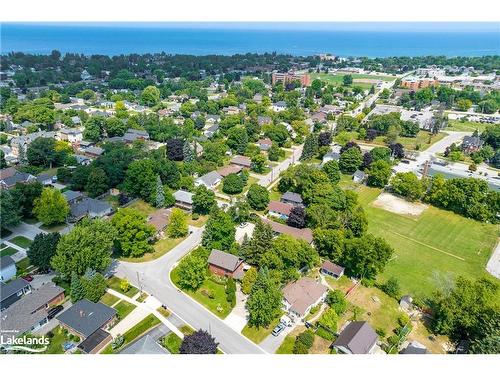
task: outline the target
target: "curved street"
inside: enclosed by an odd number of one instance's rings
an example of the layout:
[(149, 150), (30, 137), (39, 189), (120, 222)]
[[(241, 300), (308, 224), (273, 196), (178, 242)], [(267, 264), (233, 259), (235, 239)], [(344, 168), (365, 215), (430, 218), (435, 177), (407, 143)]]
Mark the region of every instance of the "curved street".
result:
[(196, 329), (203, 329), (209, 331), (216, 339), (220, 347), (225, 353), (234, 354), (260, 354), (265, 353), (260, 347), (230, 327), (207, 309), (179, 290), (171, 281), (169, 275), (171, 270), (183, 256), (201, 243), (201, 238), (204, 228), (190, 227), (192, 234), (162, 257), (149, 262), (139, 263), (133, 263), (117, 261), (113, 264), (111, 272), (115, 273), (118, 277), (127, 278), (130, 282), (158, 299), (183, 320)]

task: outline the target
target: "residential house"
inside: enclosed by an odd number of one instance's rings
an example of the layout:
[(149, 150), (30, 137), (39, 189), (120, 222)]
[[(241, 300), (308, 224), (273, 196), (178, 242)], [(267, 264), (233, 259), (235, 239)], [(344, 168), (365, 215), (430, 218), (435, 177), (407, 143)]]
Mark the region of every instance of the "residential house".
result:
[(82, 340), (78, 347), (84, 352), (91, 354), (99, 352), (103, 348), (112, 340), (111, 336), (106, 330), (110, 328), (116, 320), (116, 310), (100, 302), (96, 303), (84, 299), (77, 302), (57, 317), (57, 319), (63, 327), (73, 334), (79, 336)]
[(324, 301), (328, 290), (328, 288), (314, 279), (308, 277), (304, 277), (286, 285), (283, 289), (283, 300), (284, 308), (292, 318), (294, 317), (302, 319), (310, 312), (311, 308), (320, 304)]
[(265, 138), (263, 139), (259, 139), (257, 142), (257, 144), (262, 151), (267, 151), (271, 148), (272, 144), (272, 142), (269, 138)]
[(16, 337), (26, 332), (30, 332), (35, 331), (47, 323), (48, 323), (48, 311), (50, 307), (57, 305), (63, 302), (64, 298), (64, 289), (51, 282), (49, 282), (34, 290), (30, 293), (19, 299), (1, 312), (1, 324), (2, 332), (0, 336), (4, 337)]
[(461, 146), (461, 150), (466, 154), (470, 154), (474, 152), (476, 152), (480, 150), (484, 143), (484, 141), (478, 136), (465, 136), (463, 139)]
[(78, 164), (83, 165), (90, 165), (92, 161), (93, 160), (88, 157), (83, 155), (74, 155), (76, 160)]
[(324, 155), (322, 161), (322, 165), (323, 165), (329, 161), (335, 160), (333, 161), (339, 161), (340, 157), (340, 152), (332, 151), (330, 151)]
[(193, 201), (192, 199), (194, 194), (183, 190), (177, 190), (177, 191), (173, 193), (173, 195), (175, 199), (175, 206), (184, 210), (188, 211), (192, 211)]
[(272, 107), (273, 111), (278, 112), (279, 112), (283, 111), (287, 109), (287, 105), (285, 101), (279, 101), (277, 102), (272, 104)]
[(232, 164), (241, 166), (245, 168), (250, 168), (251, 166), (251, 161), (250, 157), (238, 155), (237, 155), (233, 157), (230, 162)]
[(354, 174), (353, 173), (353, 178), (352, 178), (355, 183), (364, 183), (367, 178), (367, 177), (366, 173), (360, 170), (356, 170)]
[(313, 237), (311, 229), (307, 228), (301, 228), (303, 229), (292, 227), (263, 218), (262, 221), (265, 223), (270, 225), (275, 235), (286, 234), (291, 236), (297, 239), (303, 240), (310, 244), (313, 242)]
[(203, 134), (208, 138), (211, 138), (217, 133), (219, 126), (218, 124), (214, 124), (206, 129)]
[(0, 189), (9, 189), (13, 187), (18, 183), (30, 183), (36, 181), (36, 177), (28, 173), (18, 171), (13, 167), (8, 167), (0, 170)]
[(204, 185), (206, 188), (211, 189), (215, 188), (222, 180), (222, 176), (218, 173), (216, 171), (212, 171), (200, 177), (195, 180), (195, 186), (197, 186)]
[(31, 287), (30, 283), (25, 280), (21, 278), (12, 280), (8, 283), (0, 282), (0, 310), (3, 310), (7, 308), (22, 297), (22, 296), (31, 292)]
[(257, 120), (259, 125), (261, 126), (271, 124), (272, 122), (272, 121), (271, 117), (267, 116), (258, 116)]
[(46, 173), (44, 173), (37, 176), (36, 175), (36, 180), (45, 186), (51, 185), (53, 181), (52, 176)]
[(0, 258), (0, 281), (4, 282), (10, 280), (16, 276), (17, 269), (15, 261), (9, 256), (3, 256), (1, 257)]
[(206, 118), (206, 122), (212, 124), (218, 123), (220, 120), (220, 116), (218, 115), (207, 115)]
[(428, 352), (427, 348), (424, 345), (417, 341), (413, 340), (414, 341), (409, 342), (405, 349), (401, 350), (399, 354), (427, 354)]
[(66, 141), (73, 145), (75, 144), (79, 144), (83, 139), (83, 134), (82, 130), (74, 128), (61, 128), (57, 134), (58, 139), (62, 141)]
[(243, 167), (238, 165), (234, 165), (233, 164), (220, 168), (221, 169), (217, 170), (217, 173), (223, 177), (225, 177), (229, 175), (230, 174), (238, 174), (242, 171)]
[(328, 275), (334, 277), (335, 279), (339, 279), (344, 273), (345, 270), (344, 267), (338, 266), (340, 265), (335, 264), (330, 261), (326, 260), (322, 264), (320, 268), (320, 273)]
[(51, 138), (56, 139), (56, 132), (37, 131), (37, 132), (32, 133), (22, 136), (12, 138), (11, 142), (12, 154), (18, 158), (22, 155), (26, 155), (27, 149), (30, 144), (35, 140), (39, 138)]
[(234, 106), (230, 106), (222, 109), (223, 112), (227, 115), (236, 115), (240, 113), (240, 109), (238, 107)]
[(100, 147), (95, 146), (92, 146), (88, 147), (83, 150), (85, 155), (92, 158), (96, 158), (104, 153), (104, 149)]
[(156, 230), (157, 236), (162, 237), (163, 235), (164, 230), (167, 226), (169, 219), (171, 211), (170, 210), (165, 208), (160, 208), (162, 209), (157, 210), (148, 217), (148, 224), (152, 225), (154, 226)]
[(324, 112), (319, 111), (314, 113), (313, 113), (310, 118), (313, 122), (321, 123), (325, 123), (327, 120), (327, 114)]
[(107, 202), (100, 200), (92, 198), (86, 197), (80, 192), (69, 190), (63, 193), (64, 196), (68, 203), (70, 207), (70, 214), (68, 220), (71, 222), (76, 222), (87, 216), (91, 218), (98, 217), (103, 217), (111, 214), (112, 210), (112, 206)]
[(281, 219), (286, 220), (288, 219), (291, 211), (294, 206), (290, 204), (277, 201), (270, 201), (267, 207), (268, 213), (268, 215), (276, 217)]
[(280, 199), (281, 202), (293, 205), (302, 206), (304, 206), (302, 198), (300, 194), (293, 192), (288, 191), (282, 195)]
[(332, 346), (340, 352), (347, 354), (371, 354), (376, 345), (378, 338), (378, 336), (371, 326), (365, 321), (352, 321), (342, 331), (334, 342)]
[(222, 276), (231, 277), (235, 279), (241, 279), (244, 274), (243, 267), (244, 269), (244, 260), (232, 254), (222, 251), (215, 249), (213, 249), (208, 259), (209, 270), (213, 273)]

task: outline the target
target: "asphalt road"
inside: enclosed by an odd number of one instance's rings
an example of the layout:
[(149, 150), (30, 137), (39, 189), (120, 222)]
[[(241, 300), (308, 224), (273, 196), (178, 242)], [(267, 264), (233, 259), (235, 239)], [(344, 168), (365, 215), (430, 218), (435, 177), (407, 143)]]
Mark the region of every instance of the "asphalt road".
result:
[(115, 262), (112, 271), (119, 277), (125, 277), (133, 284), (144, 290), (158, 299), (187, 323), (196, 329), (203, 329), (209, 331), (216, 339), (220, 347), (225, 353), (238, 354), (264, 354), (264, 350), (228, 326), (220, 319), (190, 297), (179, 291), (171, 281), (169, 275), (171, 270), (184, 255), (201, 243), (203, 228), (189, 227), (194, 231), (190, 236), (162, 257), (150, 262), (141, 263)]

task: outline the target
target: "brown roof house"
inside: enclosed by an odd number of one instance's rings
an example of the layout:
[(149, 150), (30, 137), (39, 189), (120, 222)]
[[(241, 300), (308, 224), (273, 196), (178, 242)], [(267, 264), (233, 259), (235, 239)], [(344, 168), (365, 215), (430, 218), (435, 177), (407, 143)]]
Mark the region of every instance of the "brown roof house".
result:
[(235, 279), (241, 279), (243, 276), (244, 261), (236, 256), (220, 250), (214, 249), (211, 253), (208, 259), (209, 269), (212, 273), (222, 276), (231, 277)]
[(342, 331), (333, 344), (333, 347), (338, 351), (347, 354), (371, 354), (376, 345), (378, 338), (378, 336), (371, 326), (365, 321), (352, 321)]
[(246, 168), (250, 168), (251, 166), (251, 160), (249, 157), (245, 156), (237, 155), (232, 158), (230, 163), (232, 164), (241, 166)]
[(283, 289), (283, 297), (284, 295), (283, 303), (290, 316), (300, 318), (304, 318), (309, 312), (311, 308), (323, 302), (328, 290), (328, 288), (315, 280), (304, 276), (303, 278), (288, 284)]
[(263, 218), (262, 221), (265, 223), (270, 225), (275, 235), (286, 234), (298, 239), (304, 240), (310, 244), (313, 242), (313, 235), (311, 229), (307, 228), (301, 228), (303, 229), (292, 227)]
[(241, 172), (243, 168), (242, 166), (232, 164), (221, 168), (218, 170), (216, 171), (223, 177), (225, 177), (229, 175), (230, 174), (237, 174)]
[(293, 207), (294, 206), (290, 204), (277, 201), (270, 201), (267, 208), (268, 210), (268, 215), (280, 218), (281, 219), (287, 220)]
[(334, 278), (338, 279), (343, 275), (345, 270), (344, 267), (342, 267), (327, 260), (325, 261), (324, 261), (320, 268), (320, 272), (327, 275), (334, 277)]
[(164, 229), (166, 228), (169, 221), (170, 214), (170, 210), (165, 208), (163, 208), (158, 210), (151, 214), (148, 218), (148, 224), (154, 226), (156, 230), (156, 234), (158, 237), (162, 237), (164, 233)]

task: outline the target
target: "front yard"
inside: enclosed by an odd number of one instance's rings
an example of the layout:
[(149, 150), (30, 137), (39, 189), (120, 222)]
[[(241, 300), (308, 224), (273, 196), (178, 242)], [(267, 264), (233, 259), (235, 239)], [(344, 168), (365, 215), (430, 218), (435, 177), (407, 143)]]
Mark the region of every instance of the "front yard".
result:
[(268, 327), (252, 327), (247, 324), (242, 330), (241, 333), (255, 343), (258, 344), (264, 340), (273, 330), (280, 322), (281, 315), (275, 319), (270, 323)]
[(115, 276), (112, 277), (107, 280), (108, 286), (108, 287), (131, 298), (139, 292), (139, 290), (135, 287), (131, 285), (130, 286), (129, 290), (127, 292), (123, 292), (120, 286), (122, 279), (119, 278)]
[(29, 249), (28, 248), (31, 244), (33, 241), (23, 236), (17, 236), (13, 238), (8, 241), (10, 242), (25, 249)]
[(116, 309), (118, 318), (121, 320), (123, 319), (129, 314), (136, 308), (136, 306), (124, 300), (123, 300), (116, 305), (113, 307)]
[(187, 237), (173, 238), (166, 237), (157, 241), (153, 246), (154, 250), (153, 252), (146, 253), (140, 257), (130, 257), (126, 258), (124, 257), (120, 257), (120, 260), (137, 263), (150, 261), (158, 258), (162, 256), (171, 250), (185, 239)]
[[(226, 299), (225, 284), (221, 284), (208, 277), (197, 291), (182, 290), (187, 294), (200, 303), (223, 320), (231, 312), (232, 308)], [(176, 267), (171, 273), (171, 278), (174, 284), (178, 285), (179, 277)]]

